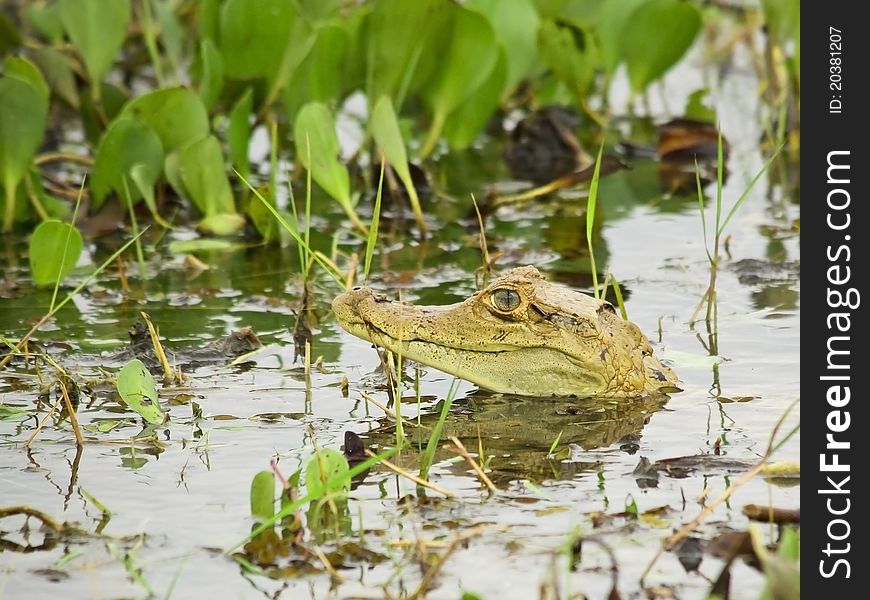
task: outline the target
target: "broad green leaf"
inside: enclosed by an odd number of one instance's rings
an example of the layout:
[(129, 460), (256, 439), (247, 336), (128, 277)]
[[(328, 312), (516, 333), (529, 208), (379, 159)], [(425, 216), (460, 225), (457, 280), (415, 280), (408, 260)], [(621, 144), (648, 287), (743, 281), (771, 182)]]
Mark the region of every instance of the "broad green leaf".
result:
[(12, 226), (15, 213), (15, 200), (17, 187), (43, 140), (48, 104), (43, 94), (27, 81), (15, 77), (5, 76), (0, 78), (0, 157), (0, 176), (5, 192), (5, 204), (3, 222), (3, 230), (8, 231)]
[(325, 26), (318, 31), (310, 50), (294, 72), (289, 84), (284, 89), (284, 103), (288, 117), (292, 120), (301, 106), (310, 101), (328, 102), (340, 97), (345, 85), (345, 67), (349, 45), (348, 35), (343, 28), (336, 26)]
[(623, 49), (625, 42), (623, 30), (637, 8), (650, 0), (621, 0), (617, 2), (604, 2), (601, 8), (599, 24), (597, 29), (600, 45), (602, 62), (606, 73), (612, 75), (623, 58)]
[(57, 4), (29, 3), (24, 13), (27, 22), (33, 29), (37, 33), (46, 40), (52, 43), (58, 43), (62, 40), (64, 31), (59, 8)]
[(799, 37), (800, 27), (800, 0), (761, 0), (761, 6), (766, 26), (766, 33), (780, 43)]
[(207, 112), (199, 96), (192, 90), (182, 87), (176, 87), (157, 90), (132, 99), (124, 108), (121, 114), (128, 117), (134, 117), (151, 127), (160, 139), (164, 150), (167, 154), (180, 147), (188, 145), (209, 135), (209, 124)]
[(430, 86), (422, 92), (424, 99), (432, 111), (433, 119), (426, 142), (421, 150), (421, 156), (427, 156), (437, 140), (447, 116), (464, 101), (474, 102), (474, 95), (480, 86), (486, 81), (498, 58), (498, 47), (492, 27), (484, 16), (458, 5), (452, 5), (450, 10), (454, 11), (453, 28), (448, 45), (440, 54), (440, 69), (433, 78)]
[(579, 26), (568, 23), (558, 23), (551, 20), (544, 20), (540, 25), (538, 41), (542, 58), (552, 70), (556, 77), (564, 83), (582, 105), (585, 100), (586, 95), (593, 81), (598, 61), (598, 51), (592, 36)]
[(181, 149), (178, 154), (179, 175), (187, 196), (205, 217), (200, 223), (199, 228), (222, 235), (237, 231), (244, 223), (242, 217), (236, 213), (234, 200), (224, 166), (224, 159), (219, 142), (214, 136), (210, 135)]
[(447, 0), (378, 0), (365, 20), (365, 38), (361, 46), (366, 54), (367, 74), (367, 95), (371, 102), (383, 95), (391, 96), (398, 108), (402, 106), (405, 90), (411, 77), (418, 69), (422, 53), (430, 37), (447, 21), (450, 4)]
[(79, 97), (74, 75), (66, 56), (56, 49), (48, 47), (31, 48), (31, 56), (42, 72), (50, 88), (54, 94), (75, 109), (79, 109)]
[[(127, 187), (131, 195), (130, 201), (135, 203), (141, 197), (143, 188), (153, 188), (160, 176), (162, 170), (164, 155), (160, 139), (152, 129), (134, 118), (122, 117), (113, 122), (106, 131), (96, 151), (92, 176), (90, 181), (94, 208), (99, 208), (110, 191), (114, 191), (121, 198), (125, 197), (124, 179), (128, 178)], [(137, 172), (135, 179), (131, 179), (134, 168)]]
[(173, 10), (170, 2), (160, 1), (152, 1), (157, 22), (159, 25), (160, 39), (160, 43), (170, 63), (173, 67), (178, 68), (183, 59), (183, 51), (187, 33), (180, 22)]
[(32, 277), (35, 285), (40, 286), (54, 286), (56, 282), (63, 280), (66, 276), (77, 264), (83, 248), (83, 240), (80, 232), (73, 226), (67, 223), (55, 220), (49, 220), (41, 223), (34, 231), (29, 244), (29, 259)]
[(298, 0), (298, 4), (300, 8), (300, 12), (307, 19), (313, 22), (325, 21), (337, 16), (339, 9), (343, 3), (343, 0)]
[(199, 73), (199, 79), (197, 89), (204, 105), (207, 110), (211, 110), (217, 102), (223, 88), (224, 78), (222, 58), (219, 50), (211, 39), (205, 37), (200, 44), (198, 69)]
[(166, 416), (160, 405), (155, 380), (142, 361), (138, 359), (133, 359), (124, 366), (118, 374), (116, 385), (118, 393), (125, 404), (131, 409), (140, 415), (149, 423), (159, 425), (164, 422)]
[(717, 123), (717, 117), (715, 109), (709, 106), (704, 102), (709, 93), (709, 88), (701, 88), (691, 93), (687, 99), (684, 111), (684, 116), (690, 118), (711, 123)]
[(374, 106), (371, 119), (371, 133), (378, 146), (401, 180), (408, 194), (418, 225), (424, 232), (426, 228), (424, 218), (418, 197), (409, 168), (407, 156), (398, 121), (392, 102), (388, 96), (383, 96)]
[(650, 83), (661, 77), (680, 60), (693, 43), (701, 27), (701, 15), (697, 7), (690, 3), (679, 0), (650, 0), (634, 11), (622, 31), (623, 55), (625, 59), (632, 90), (636, 93), (642, 92)]
[(318, 499), (329, 493), (346, 493), (349, 488), (350, 482), (348, 477), (349, 467), (347, 460), (342, 453), (333, 449), (327, 448), (315, 453), (308, 462), (305, 471), (307, 493), (314, 499)]
[(272, 518), (275, 512), (275, 502), (276, 498), (275, 487), (275, 476), (274, 471), (264, 470), (257, 473), (253, 478), (251, 482), (250, 493), (250, 508), (252, 517), (258, 522), (262, 522)]
[(248, 154), (251, 131), (251, 119), (253, 107), (253, 89), (248, 87), (233, 106), (229, 118), (229, 125), (227, 134), (230, 158), (234, 167), (245, 179), (249, 179), (250, 172)]
[(368, 230), (356, 215), (351, 202), (349, 175), (346, 167), (339, 159), (339, 146), (332, 115), (324, 104), (312, 102), (302, 107), (297, 115), (294, 128), (294, 139), (297, 159), (311, 174), (314, 180), (333, 198), (337, 200), (357, 228), (364, 232)]
[(444, 127), (444, 137), (453, 149), (464, 149), (471, 145), (489, 121), (499, 105), (500, 100), (506, 88), (507, 76), (507, 61), (505, 53), (500, 49), (498, 60), (488, 79), (480, 87), (475, 94), (474, 102), (465, 102), (449, 115)]
[[(504, 0), (469, 0), (465, 5), (470, 9), (481, 13), (487, 17), (503, 50), (506, 54), (506, 70), (504, 86), (507, 90), (511, 90), (530, 73), (537, 63), (538, 55), (537, 35), (540, 19), (533, 0), (511, 0), (510, 9), (505, 11)], [(493, 79), (491, 74), (489, 81)]]
[(221, 0), (201, 0), (199, 3), (199, 9), (197, 23), (197, 28), (200, 40), (209, 39), (215, 42), (218, 38)]
[(113, 63), (126, 37), (126, 30), (130, 17), (130, 0), (58, 0), (61, 19), (68, 36), (83, 59), (92, 83), (99, 82)]
[(281, 66), (286, 49), (291, 39), (291, 33), (296, 15), (294, 3), (286, 0), (225, 0), (220, 10), (220, 44), (226, 76), (236, 79), (250, 79), (262, 77), (273, 77)]
[(32, 62), (26, 58), (15, 56), (8, 56), (5, 60), (3, 65), (5, 75), (25, 80), (33, 86), (42, 95), (45, 102), (48, 103), (50, 94), (50, 89), (40, 69)]
[(95, 93), (82, 93), (79, 98), (80, 111), (87, 139), (95, 146), (99, 143), (106, 126), (106, 121), (111, 122), (118, 116), (129, 99), (124, 90), (107, 82), (100, 82), (99, 103), (95, 105), (94, 97)]

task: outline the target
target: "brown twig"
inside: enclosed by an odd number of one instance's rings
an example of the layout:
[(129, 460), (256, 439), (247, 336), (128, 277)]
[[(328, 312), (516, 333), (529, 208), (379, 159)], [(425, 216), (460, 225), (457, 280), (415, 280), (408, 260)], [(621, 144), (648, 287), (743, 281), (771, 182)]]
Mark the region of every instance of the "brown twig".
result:
[[(444, 495), (449, 498), (455, 497), (455, 494), (448, 490), (418, 477), (386, 459), (381, 459), (380, 464), (384, 466), (395, 473), (412, 481), (418, 485), (422, 486)], [(373, 457), (378, 456), (369, 450), (365, 450), (367, 456)]]
[(64, 381), (60, 378), (59, 383), (61, 389), (62, 397), (67, 408), (70, 419), (70, 423), (73, 429), (77, 445), (82, 446), (84, 441), (82, 435), (80, 426), (77, 417), (76, 412), (69, 394), (69, 392)]
[(473, 458), (459, 439), (452, 435), (449, 439), (454, 445), (453, 451), (460, 455), (474, 470), (478, 477), (488, 488), (490, 495), (494, 495), (498, 492), (498, 488), (493, 483), (483, 470)]

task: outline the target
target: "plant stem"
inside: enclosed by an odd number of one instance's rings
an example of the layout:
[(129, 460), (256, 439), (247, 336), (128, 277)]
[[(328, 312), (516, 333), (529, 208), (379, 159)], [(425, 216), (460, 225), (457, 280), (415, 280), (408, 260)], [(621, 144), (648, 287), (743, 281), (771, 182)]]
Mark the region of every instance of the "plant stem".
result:
[(10, 185), (7, 180), (4, 184), (6, 192), (6, 198), (3, 225), (3, 231), (7, 232), (11, 231), (14, 219), (15, 211), (15, 193), (17, 186)]

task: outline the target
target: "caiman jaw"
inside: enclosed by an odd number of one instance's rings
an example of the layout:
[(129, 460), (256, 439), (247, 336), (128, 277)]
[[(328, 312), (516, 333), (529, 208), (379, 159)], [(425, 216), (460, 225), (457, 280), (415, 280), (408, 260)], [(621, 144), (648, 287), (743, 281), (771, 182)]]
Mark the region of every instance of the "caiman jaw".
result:
[(441, 370), (497, 392), (536, 396), (635, 396), (676, 387), (673, 373), (652, 356), (652, 348), (636, 326), (619, 318), (610, 305), (545, 281), (533, 267), (513, 269), (485, 290), (475, 294), (463, 302), (447, 306), (430, 307), (390, 301), (367, 288), (358, 288), (340, 295), (333, 301), (333, 309), (342, 327), (352, 334), (404, 357)]

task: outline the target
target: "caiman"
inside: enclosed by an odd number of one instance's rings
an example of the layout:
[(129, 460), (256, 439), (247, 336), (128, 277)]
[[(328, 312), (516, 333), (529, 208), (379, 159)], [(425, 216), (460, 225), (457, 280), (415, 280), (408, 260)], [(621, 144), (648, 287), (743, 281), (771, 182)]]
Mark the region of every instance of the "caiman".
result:
[(510, 269), (483, 290), (456, 304), (444, 306), (419, 306), (390, 300), (367, 287), (360, 287), (344, 292), (335, 298), (331, 305), (340, 325), (350, 333), (403, 357), (462, 378), (494, 392), (532, 396), (559, 396), (627, 398), (680, 391), (675, 373), (655, 356), (648, 339), (635, 324), (620, 317), (611, 304), (547, 281), (534, 266)]

